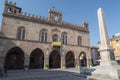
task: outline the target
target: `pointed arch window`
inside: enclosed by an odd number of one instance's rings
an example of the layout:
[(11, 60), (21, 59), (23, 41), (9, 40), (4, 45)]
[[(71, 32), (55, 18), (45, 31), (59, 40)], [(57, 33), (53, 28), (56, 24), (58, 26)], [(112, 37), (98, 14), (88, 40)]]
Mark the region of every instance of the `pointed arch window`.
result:
[(25, 38), (25, 28), (23, 27), (19, 27), (18, 30), (17, 35), (17, 39), (22, 40), (26, 39)]
[(78, 40), (78, 46), (82, 46), (82, 39), (79, 35)]
[(67, 33), (65, 32), (63, 32), (61, 36), (61, 39), (63, 44), (67, 44)]
[(40, 41), (43, 42), (47, 42), (47, 31), (48, 30), (45, 29), (41, 30), (40, 35)]

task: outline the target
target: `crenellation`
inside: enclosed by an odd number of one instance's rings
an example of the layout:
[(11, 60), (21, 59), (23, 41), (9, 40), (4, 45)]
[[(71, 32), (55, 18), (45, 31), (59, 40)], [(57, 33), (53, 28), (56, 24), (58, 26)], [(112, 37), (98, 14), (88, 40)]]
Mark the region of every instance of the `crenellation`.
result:
[(86, 29), (88, 29), (88, 23), (84, 21), (82, 22), (82, 26)]
[[(88, 23), (87, 22), (83, 22), (82, 24), (82, 28), (80, 25), (73, 24), (70, 22), (62, 21), (62, 17), (60, 17), (58, 21), (60, 21), (60, 24), (57, 22), (54, 23), (51, 21), (52, 17), (48, 17), (46, 18), (42, 16), (38, 16), (38, 15), (24, 12), (19, 12), (21, 13), (17, 14), (12, 13), (12, 15), (10, 12), (10, 15), (17, 16), (23, 18), (25, 18), (32, 21), (34, 18), (34, 22), (35, 21), (39, 22), (40, 21), (44, 23), (51, 24), (51, 23), (55, 25), (63, 26), (69, 28), (76, 29), (81, 30), (79, 29), (86, 30), (87, 30), (88, 26)], [(51, 8), (47, 11), (49, 11), (49, 13), (53, 13), (54, 15), (51, 16), (56, 16), (57, 15), (62, 16), (62, 12), (53, 8)], [(17, 3), (12, 3), (10, 0), (10, 2), (7, 0), (4, 2), (12, 5), (17, 5), (15, 4)], [(15, 6), (15, 7), (16, 7), (17, 6)], [(9, 14), (8, 13), (8, 15), (9, 15)], [(50, 20), (50, 18), (51, 18), (51, 19)]]
[(43, 21), (45, 18), (46, 17), (42, 17)]
[(43, 16), (40, 16), (40, 21), (44, 21), (44, 20)]
[(63, 20), (62, 24), (64, 27), (68, 27), (68, 25), (71, 29), (72, 28), (80, 30), (84, 30), (87, 29), (79, 25), (70, 23), (68, 22), (64, 22)]
[(76, 23), (75, 26), (77, 26)]
[(15, 5), (16, 5), (16, 2), (12, 3)]
[(39, 19), (41, 19), (41, 16), (39, 16)]
[(38, 16), (38, 15), (35, 15), (36, 19), (40, 18)]
[(69, 25), (70, 25), (69, 21), (68, 24)]
[(32, 14), (28, 13), (28, 17), (31, 17), (31, 15)]
[(12, 5), (16, 6), (16, 3), (11, 1), (6, 0), (5, 3), (6, 4)]
[(51, 8), (50, 7), (49, 12), (55, 13), (61, 15), (62, 15), (62, 12), (53, 8)]
[(42, 21), (43, 17), (43, 16), (41, 16), (40, 18)]
[(9, 3), (9, 4), (13, 4), (10, 0)]
[(29, 17), (30, 17), (28, 12), (27, 14), (26, 12), (26, 16)]
[(24, 12), (24, 16), (27, 16), (27, 14), (28, 13)]
[(18, 17), (19, 16), (23, 16), (23, 12), (19, 13)]
[(26, 12), (22, 12), (19, 14), (23, 17), (31, 17), (31, 14)]
[(20, 13), (21, 17), (24, 13), (22, 12)]
[(76, 25), (77, 28), (78, 26), (78, 28), (82, 26)]
[(74, 24), (71, 25), (76, 26)]
[(5, 3), (8, 4), (8, 0), (5, 0)]
[(60, 11), (60, 14), (62, 14), (62, 11)]
[(35, 14), (32, 14), (32, 18), (36, 17), (35, 16)]
[(33, 14), (33, 18), (36, 19), (36, 14)]

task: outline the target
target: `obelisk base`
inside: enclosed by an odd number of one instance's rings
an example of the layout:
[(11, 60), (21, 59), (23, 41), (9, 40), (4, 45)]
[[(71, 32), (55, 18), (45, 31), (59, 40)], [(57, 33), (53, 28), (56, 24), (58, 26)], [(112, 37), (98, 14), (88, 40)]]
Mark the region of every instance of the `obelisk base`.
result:
[(93, 74), (92, 75), (87, 77), (88, 80), (120, 80), (120, 66), (107, 66), (109, 67), (105, 66), (97, 66), (95, 71), (91, 73)]

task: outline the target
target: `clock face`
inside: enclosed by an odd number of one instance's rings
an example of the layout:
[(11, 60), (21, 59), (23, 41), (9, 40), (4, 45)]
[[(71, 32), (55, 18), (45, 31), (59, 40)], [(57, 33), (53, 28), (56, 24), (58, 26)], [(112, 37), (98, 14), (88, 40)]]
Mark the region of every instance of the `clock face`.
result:
[(58, 16), (54, 16), (54, 20), (57, 21), (58, 21)]

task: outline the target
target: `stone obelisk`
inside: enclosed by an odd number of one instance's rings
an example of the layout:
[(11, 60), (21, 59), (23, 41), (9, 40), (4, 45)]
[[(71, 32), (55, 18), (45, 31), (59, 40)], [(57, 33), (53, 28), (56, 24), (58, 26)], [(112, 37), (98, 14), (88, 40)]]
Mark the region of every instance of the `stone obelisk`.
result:
[(100, 43), (101, 41), (100, 46), (100, 50), (99, 48), (101, 60), (100, 65), (95, 68), (95, 69), (96, 70), (91, 73), (92, 75), (87, 78), (90, 80), (120, 80), (120, 66), (118, 66), (117, 62), (115, 60), (113, 52), (114, 50), (110, 45), (109, 39), (108, 36), (107, 29), (104, 16), (103, 10), (100, 8), (98, 10), (98, 19), (99, 23), (100, 37)]
[(115, 59), (111, 58), (115, 56), (110, 55), (112, 54), (115, 55), (113, 54), (114, 50), (110, 45), (109, 38), (108, 39), (108, 34), (106, 25), (103, 11), (100, 7), (98, 10), (98, 19), (99, 23), (100, 37), (100, 43), (101, 41), (100, 45), (100, 49), (99, 49), (101, 57), (101, 61), (100, 66), (109, 66), (115, 64), (113, 65), (117, 65), (117, 61), (116, 63)]

